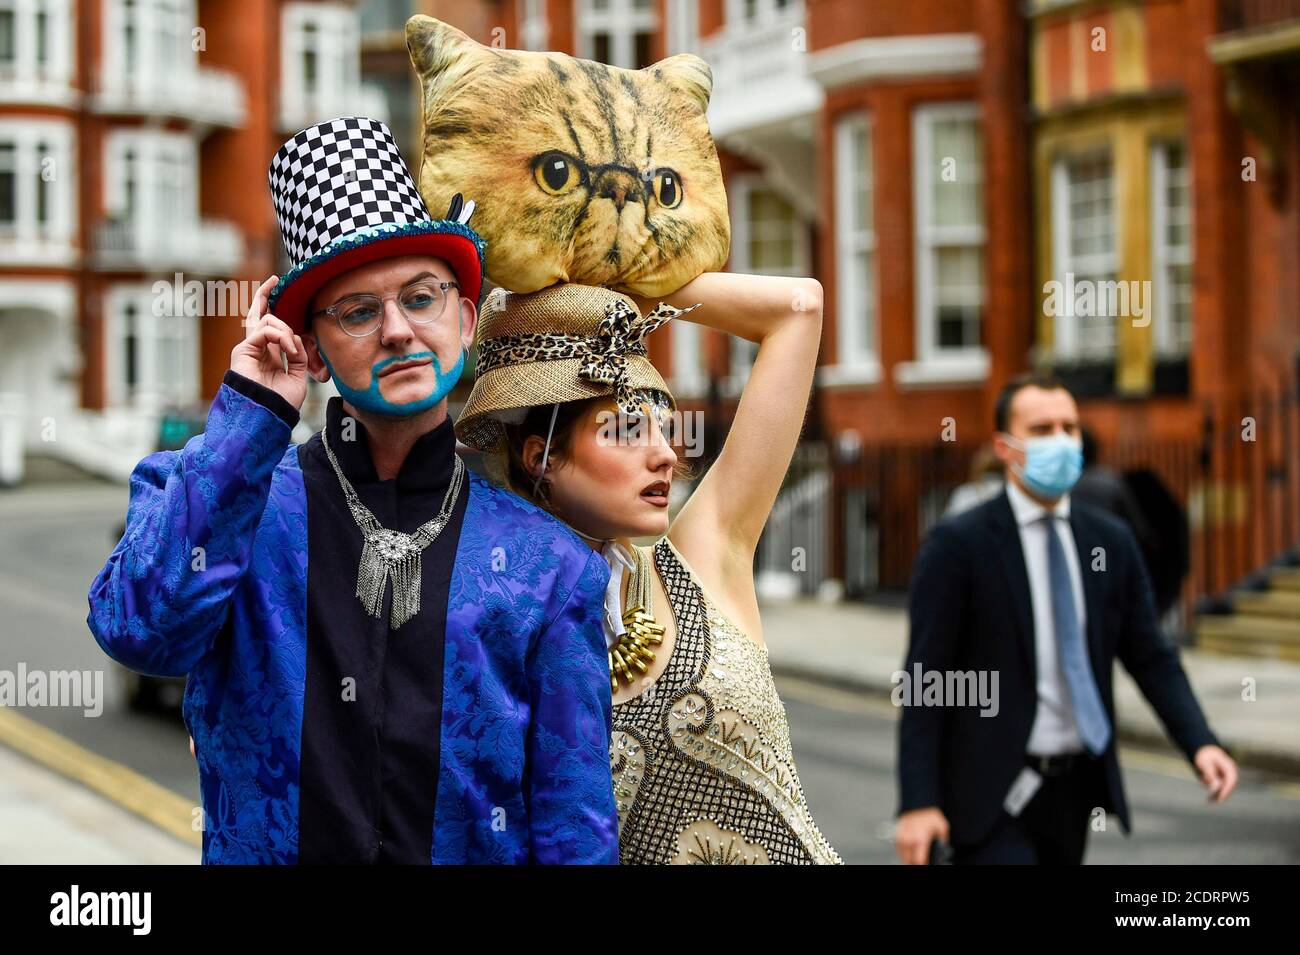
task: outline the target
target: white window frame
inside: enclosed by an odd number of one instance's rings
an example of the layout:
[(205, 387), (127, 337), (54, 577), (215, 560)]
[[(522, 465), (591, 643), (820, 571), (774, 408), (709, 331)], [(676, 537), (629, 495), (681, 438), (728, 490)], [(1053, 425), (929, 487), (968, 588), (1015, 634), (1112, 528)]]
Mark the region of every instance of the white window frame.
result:
[(777, 0), (755, 0), (755, 13), (751, 19), (744, 16), (745, 0), (726, 0), (724, 11), (725, 23), (728, 29), (739, 32), (769, 23), (786, 14), (795, 7), (802, 9), (803, 5), (802, 0), (789, 0), (782, 6), (778, 5)]
[[(363, 36), (381, 36), (394, 33), (404, 33), (404, 23), (412, 16), (426, 11), (421, 9), (423, 5), (413, 0), (402, 0), (401, 6), (405, 9), (398, 9), (397, 3), (371, 3), (365, 0), (355, 4), (357, 10), (358, 26)], [(520, 0), (521, 7), (525, 0)]]
[[(1122, 210), (1117, 200), (1115, 154), (1108, 142), (1091, 149), (1060, 155), (1053, 160), (1051, 174), (1052, 279), (1062, 284), (1065, 309), (1054, 317), (1053, 356), (1068, 362), (1084, 358), (1090, 361), (1113, 361), (1117, 339), (1112, 332), (1112, 344), (1108, 350), (1084, 352), (1081, 347), (1078, 324), (1073, 313), (1074, 300), (1066, 284), (1068, 274), (1073, 273), (1076, 279), (1105, 274), (1119, 278), (1119, 244), (1122, 233)], [(1111, 182), (1111, 223), (1112, 247), (1109, 254), (1097, 254), (1077, 261), (1070, 254), (1070, 205), (1069, 164), (1105, 155), (1110, 164)]]
[[(15, 220), (12, 233), (0, 233), (0, 263), (66, 265), (75, 260), (76, 206), (78, 172), (74, 147), (75, 131), (70, 121), (46, 117), (0, 118), (0, 140), (15, 145)], [(47, 158), (53, 160), (48, 221), (43, 229), (37, 220), (37, 183)], [(37, 148), (44, 143), (49, 151), (43, 157)]]
[(518, 0), (517, 11), (519, 22), (519, 32), (522, 49), (537, 51), (546, 51), (549, 45), (549, 24), (546, 8), (546, 0)]
[(666, 36), (669, 56), (685, 52), (698, 54), (700, 45), (699, 26), (699, 0), (667, 0), (667, 31)]
[[(874, 384), (880, 379), (877, 239), (874, 227), (874, 130), (871, 115), (864, 110), (841, 115), (835, 122), (833, 137), (836, 273), (836, 364), (818, 369), (822, 384)], [(856, 215), (853, 208), (858, 177), (868, 177), (867, 187), (872, 194), (871, 211), (872, 220), (859, 229), (852, 226)], [(869, 300), (858, 302), (853, 279), (861, 256), (866, 256), (866, 273), (863, 283)], [(864, 155), (855, 157), (852, 142), (857, 133), (864, 133)]]
[(704, 353), (704, 339), (701, 328), (698, 324), (682, 319), (677, 319), (669, 324), (672, 359), (672, 389), (677, 398), (692, 398), (702, 396), (707, 390), (708, 377)]
[[(128, 13), (126, 0), (103, 0), (103, 57), (100, 75), (101, 87), (147, 95), (164, 86), (183, 87), (189, 84), (198, 70), (198, 55), (189, 39), (198, 24), (196, 0), (135, 0), (131, 7), (136, 43), (134, 70), (128, 70), (126, 59), (125, 29)], [(164, 42), (167, 29), (174, 29), (173, 43)], [(176, 61), (169, 63), (163, 51), (169, 51)]]
[[(766, 183), (759, 173), (741, 173), (729, 179), (728, 202), (731, 224), (731, 245), (729, 270), (738, 273), (756, 273), (760, 271), (751, 263), (749, 246), (751, 231), (748, 213), (750, 194), (761, 189), (781, 194)], [(736, 336), (729, 336), (729, 372), (722, 384), (722, 393), (732, 396), (739, 395), (749, 375), (758, 345)], [(793, 236), (794, 264), (785, 271), (765, 270), (762, 274), (801, 276), (809, 274), (810, 251), (807, 224), (801, 219), (797, 206), (785, 199), (794, 213), (795, 228)]]
[[(1184, 341), (1175, 333), (1172, 303), (1172, 286), (1169, 273), (1175, 267), (1191, 267), (1193, 263), (1193, 204), (1191, 200), (1190, 180), (1192, 155), (1185, 140), (1160, 139), (1152, 143), (1150, 149), (1151, 233), (1154, 303), (1147, 303), (1153, 309), (1155, 350), (1158, 356), (1174, 358), (1186, 356), (1191, 348), (1191, 315)], [(1177, 147), (1183, 152), (1183, 174), (1188, 182), (1185, 190), (1188, 243), (1182, 247), (1170, 246), (1167, 239), (1169, 220), (1166, 198), (1171, 172), (1168, 162), (1168, 150)]]
[(609, 34), (610, 42), (610, 65), (630, 69), (636, 68), (635, 37), (638, 33), (655, 34), (659, 27), (657, 11), (658, 0), (650, 0), (645, 9), (636, 9), (634, 0), (604, 0), (605, 9), (596, 9), (595, 0), (577, 0), (575, 7), (575, 21), (578, 57), (588, 59), (595, 59), (593, 36), (597, 32)]
[[(133, 407), (139, 392), (131, 394), (125, 375), (127, 368), (127, 351), (125, 344), (127, 307), (132, 299), (136, 299), (137, 315), (143, 309), (147, 312), (148, 303), (136, 288), (129, 290), (119, 287), (108, 289), (103, 298), (104, 305), (106, 378), (105, 383), (106, 408)], [(137, 344), (137, 364), (141, 360)]]
[[(338, 3), (314, 3), (292, 2), (282, 7), (281, 28), (281, 65), (282, 125), (287, 127), (309, 119), (331, 118), (339, 111), (346, 111), (346, 106), (362, 88), (360, 73), (360, 32), (356, 11), (350, 6)], [(314, 26), (317, 78), (317, 88), (310, 96), (307, 92), (301, 58), (306, 49), (305, 37), (308, 24)]]
[[(75, 13), (71, 0), (0, 0), (0, 7), (14, 10), (15, 58), (12, 70), (0, 70), (0, 103), (37, 102), (47, 105), (71, 105), (75, 100), (75, 92), (72, 87), (72, 66)], [(36, 58), (37, 14), (44, 11), (49, 56), (43, 69), (39, 66)]]
[[(157, 412), (174, 405), (182, 406), (199, 400), (200, 338), (197, 316), (192, 315), (155, 315), (153, 310), (154, 295), (150, 286), (132, 285), (117, 285), (109, 288), (104, 297), (106, 334), (107, 404), (109, 408), (126, 408), (138, 411)], [(188, 347), (184, 352), (184, 365), (176, 371), (177, 384), (173, 387), (167, 386), (161, 365), (162, 353), (161, 345), (164, 332), (175, 336)], [(137, 384), (134, 394), (127, 391), (125, 338), (127, 307), (135, 305), (137, 320)]]
[[(199, 156), (196, 141), (188, 133), (132, 127), (115, 129), (107, 137), (104, 155), (104, 190), (106, 215), (113, 219), (125, 211), (126, 152), (133, 149), (138, 164), (137, 175), (139, 208), (129, 222), (135, 227), (142, 242), (166, 235), (168, 231), (199, 224), (198, 166)], [(180, 210), (169, 210), (163, 207), (160, 190), (164, 161), (174, 160), (183, 170), (183, 191)]]
[[(938, 344), (937, 257), (941, 249), (960, 248), (984, 250), (988, 241), (985, 222), (956, 225), (933, 225), (934, 200), (932, 192), (933, 174), (942, 157), (933, 154), (933, 130), (938, 123), (956, 120), (974, 123), (981, 148), (983, 141), (979, 105), (970, 101), (919, 104), (912, 112), (911, 132), (912, 136), (914, 317), (914, 361), (898, 363), (893, 372), (899, 384), (945, 384), (982, 382), (988, 375), (989, 357), (986, 349), (980, 344), (945, 349)], [(981, 313), (988, 298), (987, 258), (982, 254), (983, 272), (980, 279)], [(981, 190), (985, 188), (986, 178), (981, 154), (978, 158)], [(981, 324), (988, 318), (982, 314)]]

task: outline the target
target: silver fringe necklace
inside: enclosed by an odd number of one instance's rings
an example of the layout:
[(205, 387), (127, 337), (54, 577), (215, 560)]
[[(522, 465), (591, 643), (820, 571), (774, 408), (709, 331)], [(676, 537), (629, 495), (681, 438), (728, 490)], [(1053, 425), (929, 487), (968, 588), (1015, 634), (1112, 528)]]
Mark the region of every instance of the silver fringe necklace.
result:
[(322, 442), (345, 495), (348, 506), (363, 535), (363, 548), (358, 569), (356, 595), (371, 616), (379, 619), (386, 585), (390, 577), (394, 588), (389, 620), (390, 628), (397, 629), (420, 612), (422, 571), (422, 553), (439, 535), (448, 523), (463, 480), (465, 466), (459, 455), (455, 455), (453, 476), (438, 514), (411, 534), (391, 530), (383, 526), (360, 500), (342, 470), (322, 430)]

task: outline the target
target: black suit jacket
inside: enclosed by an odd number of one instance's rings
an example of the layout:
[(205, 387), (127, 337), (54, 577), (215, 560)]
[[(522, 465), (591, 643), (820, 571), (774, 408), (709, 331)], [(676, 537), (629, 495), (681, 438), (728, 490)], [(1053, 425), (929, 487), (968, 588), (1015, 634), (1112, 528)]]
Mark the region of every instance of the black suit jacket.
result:
[[(1022, 768), (1037, 705), (1034, 630), (1030, 592), (1018, 527), (1005, 491), (992, 500), (938, 524), (922, 543), (909, 592), (910, 642), (904, 670), (911, 675), (918, 661), (924, 670), (998, 671), (999, 708), (996, 716), (980, 716), (980, 706), (946, 707), (903, 706), (899, 731), (900, 812), (937, 805), (949, 820), (953, 843), (978, 843), (997, 821), (1007, 791)], [(1189, 761), (1201, 745), (1217, 743), (1194, 696), (1174, 646), (1159, 631), (1150, 581), (1131, 532), (1118, 519), (1072, 499), (1070, 519), (1083, 579), (1089, 658), (1105, 708), (1114, 727), (1112, 667), (1117, 656), (1124, 665)], [(1117, 814), (1127, 834), (1130, 823), (1113, 737), (1104, 757), (1106, 788), (1098, 804)]]

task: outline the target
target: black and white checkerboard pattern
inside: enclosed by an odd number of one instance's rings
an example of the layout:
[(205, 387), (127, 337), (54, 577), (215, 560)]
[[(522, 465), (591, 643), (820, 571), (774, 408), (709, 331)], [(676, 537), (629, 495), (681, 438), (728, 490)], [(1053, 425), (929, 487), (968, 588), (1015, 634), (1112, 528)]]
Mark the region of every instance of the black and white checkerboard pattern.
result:
[(298, 133), (277, 151), (268, 170), (272, 197), (285, 247), (292, 263), (297, 264), (324, 250), (331, 242), (366, 227), (390, 223), (404, 224), (432, 219), (389, 129), (381, 121), (363, 117), (344, 117), (320, 123)]

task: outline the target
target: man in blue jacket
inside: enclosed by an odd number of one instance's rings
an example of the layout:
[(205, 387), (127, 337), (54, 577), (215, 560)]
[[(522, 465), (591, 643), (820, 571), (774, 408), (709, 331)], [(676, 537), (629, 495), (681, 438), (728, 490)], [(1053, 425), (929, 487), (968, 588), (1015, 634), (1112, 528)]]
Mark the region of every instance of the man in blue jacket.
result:
[[(608, 765), (610, 698), (602, 617), (608, 565), (551, 516), (467, 471), (457, 455), (447, 400), (473, 339), (484, 249), (457, 197), (446, 219), (432, 221), (387, 127), (355, 116), (311, 126), (282, 146), (270, 165), (271, 188), (285, 246), (296, 265), (272, 290), (273, 276), (259, 291), (202, 434), (183, 448), (146, 457), (133, 473), (126, 533), (91, 586), (89, 625), (104, 652), (135, 671), (162, 676), (188, 675), (184, 716), (195, 743), (204, 811), (203, 860), (210, 863), (617, 863), (617, 820)], [(311, 376), (337, 385), (324, 429), (303, 446), (289, 444)]]

